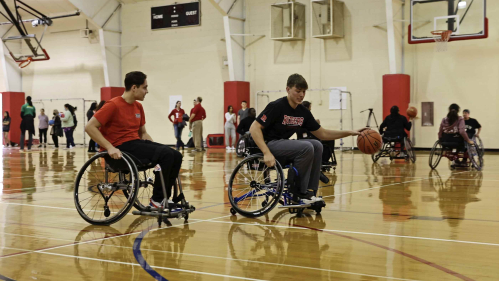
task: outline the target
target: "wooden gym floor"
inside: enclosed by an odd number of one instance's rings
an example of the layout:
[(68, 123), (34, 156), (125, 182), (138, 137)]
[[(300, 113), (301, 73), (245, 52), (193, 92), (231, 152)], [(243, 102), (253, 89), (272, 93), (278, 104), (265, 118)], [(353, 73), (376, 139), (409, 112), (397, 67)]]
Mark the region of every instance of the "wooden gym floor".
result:
[(3, 149), (0, 197), (0, 280), (301, 280), (499, 280), (499, 156), (490, 153), (485, 156), (485, 169), (481, 173), (464, 169), (451, 171), (444, 158), (435, 172), (428, 167), (428, 154), (419, 152), (416, 164), (389, 163), (382, 159), (380, 165), (373, 165), (369, 156), (348, 152), (336, 154), (339, 162), (337, 172), (327, 174), (332, 181), (320, 190), (328, 205), (321, 215), (310, 213), (300, 218), (276, 208), (266, 216), (255, 219), (230, 216), (226, 193), (227, 183), (232, 170), (240, 160), (234, 153), (226, 153), (225, 149), (210, 149), (205, 153), (185, 153), (181, 173), (187, 199), (197, 208), (186, 225), (180, 220), (172, 220), (173, 227), (158, 228), (154, 218), (132, 216), (131, 212), (116, 224), (104, 227), (91, 226), (79, 217), (73, 202), (73, 182), (80, 168), (89, 157), (82, 147), (70, 151), (46, 149), (20, 154), (18, 149)]

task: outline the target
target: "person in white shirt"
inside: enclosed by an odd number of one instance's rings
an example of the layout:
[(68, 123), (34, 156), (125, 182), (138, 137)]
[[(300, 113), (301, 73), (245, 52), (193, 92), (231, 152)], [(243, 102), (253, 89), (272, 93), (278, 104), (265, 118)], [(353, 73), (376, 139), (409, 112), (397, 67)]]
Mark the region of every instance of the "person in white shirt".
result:
[[(236, 134), (235, 124), (236, 120), (236, 116), (234, 112), (233, 113), (233, 109), (232, 105), (228, 105), (228, 112), (225, 113), (225, 117), (226, 121), (225, 126), (225, 142), (227, 146), (226, 147), (227, 150), (235, 150)], [(231, 142), (229, 142), (229, 138), (231, 138)]]

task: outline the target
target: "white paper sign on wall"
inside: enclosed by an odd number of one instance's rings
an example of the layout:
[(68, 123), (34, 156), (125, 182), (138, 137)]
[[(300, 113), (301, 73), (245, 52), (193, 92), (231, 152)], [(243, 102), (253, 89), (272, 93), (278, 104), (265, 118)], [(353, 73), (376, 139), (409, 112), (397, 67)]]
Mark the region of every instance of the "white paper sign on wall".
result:
[(342, 94), (342, 101), (340, 102), (340, 95), (341, 91), (347, 91), (347, 87), (332, 87), (330, 88), (329, 99), (329, 109), (334, 109), (339, 110), (340, 108), (340, 103), (343, 109), (347, 109), (347, 94), (345, 93)]

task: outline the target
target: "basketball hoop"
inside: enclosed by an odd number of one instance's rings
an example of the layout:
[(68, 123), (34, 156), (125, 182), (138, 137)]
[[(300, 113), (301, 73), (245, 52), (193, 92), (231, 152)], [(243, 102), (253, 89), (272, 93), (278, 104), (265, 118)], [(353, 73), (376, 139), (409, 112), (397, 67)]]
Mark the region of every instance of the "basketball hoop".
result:
[(28, 57), (27, 59), (20, 62), (19, 64), (19, 68), (21, 68), (21, 69), (26, 67), (33, 61), (32, 57)]
[(452, 32), (452, 30), (434, 30), (436, 31), (431, 31), (432, 34), (436, 44), (436, 48), (437, 52), (442, 52), (447, 51), (447, 44), (451, 36)]

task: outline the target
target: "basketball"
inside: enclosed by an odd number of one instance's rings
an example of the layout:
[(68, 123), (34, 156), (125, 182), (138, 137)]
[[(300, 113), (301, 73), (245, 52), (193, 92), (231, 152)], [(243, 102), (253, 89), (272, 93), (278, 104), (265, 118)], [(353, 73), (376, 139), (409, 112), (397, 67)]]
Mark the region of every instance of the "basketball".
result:
[(381, 149), (382, 145), (382, 139), (380, 134), (373, 130), (369, 129), (361, 132), (361, 134), (357, 139), (357, 146), (361, 152), (365, 153), (366, 154), (373, 154), (377, 152)]
[(409, 107), (407, 110), (406, 114), (407, 112), (407, 114), (410, 118), (414, 118), (416, 117), (418, 112), (416, 108), (414, 107)]

